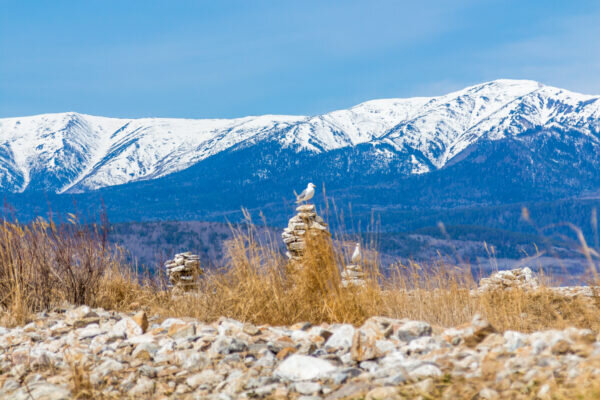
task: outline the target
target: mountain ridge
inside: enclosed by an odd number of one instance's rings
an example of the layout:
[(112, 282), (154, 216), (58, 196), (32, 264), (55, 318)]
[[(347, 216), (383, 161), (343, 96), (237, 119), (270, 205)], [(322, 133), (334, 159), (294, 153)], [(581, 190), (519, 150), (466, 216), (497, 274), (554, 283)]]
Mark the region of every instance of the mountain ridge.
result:
[(371, 166), (386, 174), (385, 168), (395, 168), (392, 172), (402, 176), (425, 174), (459, 162), (454, 158), (481, 140), (499, 140), (520, 135), (531, 130), (556, 129), (581, 133), (594, 143), (600, 142), (600, 96), (584, 95), (526, 80), (497, 80), (468, 87), (442, 96), (370, 100), (349, 108), (314, 116), (268, 115), (226, 119), (200, 119), (148, 118), (131, 119), (99, 117), (72, 112), (0, 119), (0, 189), (5, 192), (17, 192), (43, 190), (59, 193), (75, 193), (158, 178), (184, 170), (223, 152), (270, 143), (301, 153), (321, 154), (341, 149), (370, 146)]

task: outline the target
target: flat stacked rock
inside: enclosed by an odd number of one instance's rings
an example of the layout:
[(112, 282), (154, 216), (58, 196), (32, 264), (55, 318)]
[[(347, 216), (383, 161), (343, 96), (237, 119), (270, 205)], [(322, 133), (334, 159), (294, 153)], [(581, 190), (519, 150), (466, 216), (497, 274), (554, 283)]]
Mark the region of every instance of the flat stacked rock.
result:
[(540, 284), (538, 279), (530, 268), (526, 267), (524, 268), (519, 268), (511, 270), (499, 271), (490, 276), (491, 277), (481, 279), (479, 285), (479, 291), (504, 290), (518, 288), (526, 290), (530, 290), (539, 288)]
[(184, 289), (191, 289), (197, 286), (199, 277), (203, 274), (203, 270), (200, 266), (199, 256), (195, 255), (190, 252), (183, 252), (175, 255), (173, 259), (166, 262), (165, 266), (169, 282), (172, 286)]
[(310, 204), (301, 205), (296, 208), (297, 214), (289, 220), (288, 227), (283, 230), (282, 238), (287, 248), (286, 256), (291, 260), (299, 261), (304, 254), (306, 247), (306, 243), (305, 239), (307, 232), (314, 236), (326, 233), (329, 234), (327, 225), (321, 217), (316, 213), (314, 205)]
[(364, 281), (365, 274), (361, 266), (356, 264), (346, 265), (344, 272), (343, 270), (341, 274), (342, 282), (342, 287), (360, 286), (364, 286), (366, 282)]

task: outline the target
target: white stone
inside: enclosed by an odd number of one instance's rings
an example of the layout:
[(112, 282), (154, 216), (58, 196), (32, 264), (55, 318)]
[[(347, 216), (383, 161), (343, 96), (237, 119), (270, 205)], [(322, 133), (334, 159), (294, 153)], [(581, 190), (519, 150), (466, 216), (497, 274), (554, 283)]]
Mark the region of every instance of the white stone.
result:
[(101, 382), (102, 378), (111, 374), (115, 372), (123, 370), (126, 367), (121, 363), (112, 359), (108, 359), (94, 369), (90, 376), (90, 380), (92, 384), (97, 384)]
[(295, 390), (299, 393), (305, 395), (311, 395), (320, 392), (322, 386), (320, 383), (316, 382), (312, 382), (308, 381), (309, 382), (297, 382), (294, 386)]
[(98, 324), (91, 324), (83, 328), (77, 329), (76, 332), (77, 336), (81, 339), (85, 339), (92, 338), (99, 335), (106, 333), (106, 330), (100, 328)]
[(139, 344), (135, 347), (135, 348), (132, 353), (132, 357), (134, 357), (134, 358), (143, 351), (147, 351), (151, 356), (153, 356), (157, 353), (160, 348), (158, 345), (152, 342), (144, 342)]
[(66, 316), (66, 320), (69, 321), (73, 321), (84, 318), (91, 314), (92, 312), (91, 308), (88, 306), (84, 305), (68, 311), (67, 310)]
[(280, 363), (274, 372), (275, 375), (281, 378), (293, 381), (297, 381), (317, 379), (325, 376), (335, 370), (337, 370), (335, 366), (329, 362), (315, 357), (293, 354)]
[(123, 317), (120, 321), (116, 323), (110, 331), (109, 334), (114, 337), (119, 337), (126, 336), (127, 338), (131, 338), (143, 334), (142, 328), (132, 319), (128, 317)]
[(432, 364), (424, 364), (410, 371), (410, 377), (417, 379), (429, 377), (438, 377), (442, 375), (442, 371), (436, 366)]
[(186, 384), (191, 387), (194, 388), (202, 384), (214, 384), (220, 381), (223, 377), (218, 374), (216, 374), (214, 370), (210, 369), (206, 369), (201, 372), (191, 376), (186, 379)]
[(355, 327), (347, 323), (342, 325), (335, 326), (330, 329), (333, 333), (325, 343), (325, 349), (342, 349), (346, 350), (350, 348), (352, 344), (353, 337), (355, 332)]
[(183, 325), (187, 323), (181, 319), (175, 318), (166, 318), (161, 324), (161, 328), (165, 329), (169, 329), (172, 325), (177, 324), (181, 324)]
[(508, 351), (513, 352), (522, 347), (525, 346), (527, 339), (527, 335), (519, 332), (513, 331), (505, 331), (503, 335), (505, 341), (505, 347)]
[(136, 385), (128, 393), (133, 396), (146, 395), (153, 393), (155, 388), (155, 384), (153, 380), (152, 380), (147, 377), (143, 376), (139, 378), (138, 377)]

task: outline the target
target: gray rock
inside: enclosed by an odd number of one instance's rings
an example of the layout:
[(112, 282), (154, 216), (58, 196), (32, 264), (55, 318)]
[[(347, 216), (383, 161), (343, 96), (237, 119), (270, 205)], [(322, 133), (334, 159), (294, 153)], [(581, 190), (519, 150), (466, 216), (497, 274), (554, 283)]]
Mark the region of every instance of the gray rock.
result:
[(246, 343), (238, 339), (231, 337), (219, 337), (211, 346), (210, 351), (214, 354), (223, 354), (225, 355), (244, 351), (248, 349), (248, 347)]
[(246, 389), (254, 389), (266, 386), (274, 383), (278, 383), (279, 381), (280, 380), (276, 377), (272, 376), (261, 376), (256, 378), (252, 378), (248, 380), (244, 387)]
[(381, 379), (380, 378), (377, 382), (383, 385), (390, 385), (394, 386), (403, 384), (404, 383), (408, 381), (407, 377), (405, 373), (399, 371), (395, 371), (388, 377)]
[(143, 365), (139, 367), (139, 371), (140, 375), (145, 376), (149, 378), (155, 378), (157, 375), (159, 370), (156, 368), (149, 365)]
[(407, 321), (398, 328), (397, 334), (398, 338), (403, 341), (408, 342), (422, 336), (431, 336), (432, 332), (431, 325), (425, 322), (421, 321)]
[(339, 370), (331, 374), (330, 377), (333, 382), (334, 383), (338, 385), (344, 383), (350, 378), (360, 375), (363, 371), (357, 368), (345, 368), (347, 369)]
[(273, 384), (269, 384), (257, 387), (245, 392), (246, 397), (250, 398), (254, 398), (259, 397), (259, 398), (268, 396), (269, 395), (278, 387), (278, 383), (271, 383)]

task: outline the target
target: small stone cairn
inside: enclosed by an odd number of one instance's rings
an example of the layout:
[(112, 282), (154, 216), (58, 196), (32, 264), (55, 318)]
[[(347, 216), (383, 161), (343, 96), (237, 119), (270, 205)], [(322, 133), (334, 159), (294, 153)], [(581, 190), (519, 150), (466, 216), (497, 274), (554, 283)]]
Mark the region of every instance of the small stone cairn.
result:
[(342, 287), (363, 286), (366, 284), (365, 279), (365, 274), (360, 264), (351, 264), (346, 266), (344, 272), (343, 270), (341, 274), (342, 282)]
[(510, 270), (498, 271), (487, 278), (483, 278), (480, 280), (478, 290), (481, 292), (497, 290), (510, 290), (514, 288), (519, 288), (525, 290), (534, 290), (539, 288), (540, 284), (538, 279), (529, 267)]
[(200, 265), (199, 256), (195, 255), (190, 252), (185, 252), (176, 254), (173, 259), (166, 262), (165, 266), (170, 285), (185, 290), (189, 290), (197, 287), (199, 278), (204, 272)]
[(296, 261), (300, 261), (306, 250), (306, 237), (307, 233), (316, 236), (325, 234), (330, 235), (328, 231), (327, 225), (321, 217), (315, 212), (315, 205), (311, 204), (303, 204), (296, 208), (297, 214), (290, 219), (288, 225), (284, 230), (282, 234), (282, 238), (287, 250), (286, 255), (289, 260)]

